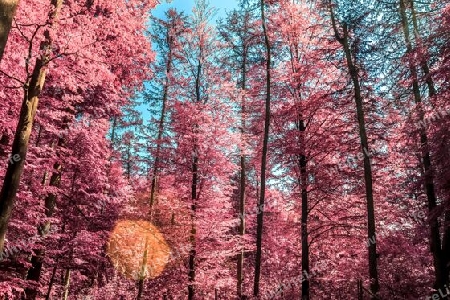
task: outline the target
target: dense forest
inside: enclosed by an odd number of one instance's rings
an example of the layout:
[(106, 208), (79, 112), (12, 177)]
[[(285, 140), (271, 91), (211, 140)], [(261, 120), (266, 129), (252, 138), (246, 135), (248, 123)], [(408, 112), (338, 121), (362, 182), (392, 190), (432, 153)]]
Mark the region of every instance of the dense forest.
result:
[(156, 0), (0, 0), (0, 299), (107, 299), (265, 299), (434, 299), (450, 299), (450, 100), (450, 2), (430, 0), (241, 0), (219, 17), (207, 0), (197, 0), (191, 13), (172, 7), (163, 14), (153, 13), (160, 3)]

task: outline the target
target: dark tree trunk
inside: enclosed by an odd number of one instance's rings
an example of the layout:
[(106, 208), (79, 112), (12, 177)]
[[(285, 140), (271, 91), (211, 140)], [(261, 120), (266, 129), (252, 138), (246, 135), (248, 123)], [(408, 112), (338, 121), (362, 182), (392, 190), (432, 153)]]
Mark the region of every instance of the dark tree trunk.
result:
[[(198, 146), (195, 137), (193, 142), (192, 173), (191, 198), (191, 230), (190, 235), (191, 249), (189, 253), (189, 272), (188, 277), (189, 281), (188, 288), (188, 300), (192, 300), (195, 299), (195, 288), (196, 266), (196, 213), (197, 201), (198, 169), (199, 157), (198, 150)], [(197, 67), (195, 86), (196, 103), (201, 103), (200, 83), (201, 71), (202, 73), (201, 57)], [(193, 129), (195, 134), (199, 126), (195, 124)]]
[(266, 90), (265, 111), (264, 128), (263, 145), (261, 161), (261, 179), (260, 192), (257, 205), (258, 205), (257, 226), (256, 255), (255, 263), (254, 286), (254, 295), (256, 298), (259, 294), (261, 270), (262, 252), (263, 223), (265, 199), (266, 179), (266, 167), (269, 135), (270, 123), (271, 81), (271, 49), (266, 25), (265, 8), (265, 0), (260, 0), (261, 11), (262, 29), (263, 29), (266, 52)]
[(196, 210), (197, 194), (198, 172), (198, 158), (196, 153), (194, 149), (194, 154), (192, 168), (192, 179), (191, 196), (192, 200), (191, 209), (191, 230), (190, 235), (191, 249), (189, 253), (189, 272), (188, 276), (189, 280), (188, 291), (188, 299), (193, 300), (195, 296), (195, 290), (196, 264), (195, 266), (196, 258)]
[(56, 265), (53, 269), (49, 284), (48, 289), (45, 300), (50, 300), (51, 298), (51, 292), (54, 284), (56, 272), (57, 271), (57, 267)]
[[(246, 167), (244, 150), (241, 148), (240, 161), (240, 172), (239, 195), (239, 217), (240, 221), (239, 228), (239, 234), (241, 237), (241, 244), (245, 235), (245, 204), (246, 182)], [(245, 112), (246, 108), (245, 105), (246, 79), (246, 75), (247, 53), (246, 48), (244, 45), (243, 59), (241, 69), (242, 74), (241, 91), (243, 93), (241, 101), (241, 142), (244, 146), (245, 138), (244, 140), (245, 130)], [(239, 246), (241, 247), (240, 252), (237, 259), (237, 290), (238, 298), (241, 299), (243, 295), (243, 287), (244, 275), (243, 271), (244, 267), (244, 257), (245, 249), (243, 243)]]
[[(35, 249), (31, 261), (31, 267), (28, 272), (27, 276), (27, 280), (39, 282), (41, 276), (42, 268), (45, 256), (45, 249)], [(49, 194), (45, 199), (45, 213), (47, 218), (53, 217), (55, 209), (57, 196), (54, 194)], [(58, 187), (60, 183), (61, 177), (61, 166), (59, 163), (55, 163), (54, 168), (54, 172), (51, 177), (49, 185), (54, 187)], [(45, 237), (50, 231), (51, 224), (48, 220), (38, 227), (38, 232), (41, 237)], [(37, 291), (33, 289), (26, 289), (25, 294), (27, 299), (32, 300), (36, 299), (37, 295)], [(58, 146), (62, 146), (62, 138), (59, 138)]]
[[(425, 77), (425, 81), (427, 84), (428, 89), (430, 98), (436, 95), (436, 90), (433, 78), (432, 77), (427, 59), (424, 55), (423, 57), (422, 55), (420, 64)], [(414, 0), (410, 0), (411, 15), (412, 17), (414, 33), (415, 38), (418, 43), (422, 44), (422, 39), (419, 34), (419, 29), (416, 10), (415, 9)], [(402, 16), (402, 20), (407, 15)]]
[(142, 298), (144, 287), (144, 279), (140, 279), (138, 282), (138, 293), (136, 299), (137, 300), (141, 300)]
[[(431, 157), (429, 149), (429, 143), (426, 129), (422, 125), (419, 130), (421, 152), (422, 156), (422, 165), (424, 176), (424, 188), (427, 198), (428, 208), (430, 215), (434, 212), (437, 206), (437, 202), (432, 165)], [(433, 256), (433, 262), (435, 273), (435, 288), (438, 289), (443, 288), (446, 282), (446, 266), (442, 249), (440, 231), (439, 232), (440, 225), (437, 217), (430, 219), (430, 249)], [(417, 105), (419, 112), (419, 121), (423, 124), (425, 118), (422, 105), (422, 98), (421, 94), (417, 68), (411, 58), (408, 65), (413, 81), (412, 86), (415, 104)], [(400, 13), (402, 21), (402, 25), (405, 39), (407, 54), (412, 54), (413, 50), (411, 42), (409, 26), (406, 11), (406, 5), (404, 0), (400, 0)], [(428, 84), (430, 96), (434, 93), (434, 85), (430, 90), (430, 86)], [(422, 60), (422, 67), (424, 63)]]
[(299, 130), (301, 135), (302, 135), (301, 139), (302, 141), (300, 146), (303, 147), (303, 152), (300, 156), (299, 163), (301, 180), (300, 184), (301, 188), (302, 208), (301, 215), (301, 230), (302, 252), (302, 272), (303, 276), (302, 281), (302, 300), (310, 300), (310, 280), (309, 276), (310, 272), (309, 259), (309, 253), (308, 230), (308, 216), (309, 212), (308, 207), (307, 175), (307, 159), (304, 150), (305, 145), (303, 136), (306, 129), (303, 119), (299, 121)]
[[(301, 83), (298, 83), (295, 90), (300, 106), (298, 109), (298, 118), (296, 126), (299, 135), (298, 150), (301, 153), (297, 156), (298, 160), (298, 166), (300, 173), (298, 180), (298, 182), (301, 192), (301, 231), (302, 253), (302, 285), (301, 290), (302, 300), (310, 300), (310, 261), (308, 235), (309, 237), (308, 228), (309, 205), (308, 202), (308, 186), (307, 182), (308, 178), (307, 171), (307, 167), (308, 159), (306, 153), (306, 148), (305, 137), (306, 127), (301, 104), (301, 91), (302, 87)], [(299, 74), (300, 70), (295, 65), (300, 62), (299, 46), (295, 44), (290, 44), (290, 50), (292, 70), (294, 73)]]
[(372, 167), (370, 158), (368, 154), (370, 152), (368, 139), (366, 129), (365, 116), (361, 91), (361, 86), (357, 67), (354, 62), (352, 52), (350, 46), (348, 26), (345, 22), (343, 25), (343, 37), (339, 32), (331, 2), (330, 0), (330, 8), (332, 23), (336, 39), (342, 45), (347, 63), (347, 68), (353, 84), (354, 92), (354, 98), (356, 106), (356, 113), (358, 122), (361, 151), (364, 156), (364, 176), (367, 211), (367, 233), (368, 241), (375, 240), (375, 242), (369, 242), (368, 251), (368, 259), (370, 282), (371, 282), (370, 289), (374, 299), (376, 298), (379, 290), (379, 284), (377, 264), (376, 236), (375, 213), (374, 207), (373, 186)]

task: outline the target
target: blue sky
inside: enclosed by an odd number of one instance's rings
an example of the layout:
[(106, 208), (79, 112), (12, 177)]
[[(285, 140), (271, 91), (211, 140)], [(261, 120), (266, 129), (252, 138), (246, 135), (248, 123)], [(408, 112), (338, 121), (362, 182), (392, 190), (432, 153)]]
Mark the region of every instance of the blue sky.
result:
[[(172, 0), (171, 3), (166, 3), (166, 1), (160, 1), (163, 3), (158, 5), (155, 9), (152, 14), (158, 17), (162, 17), (165, 11), (169, 8), (175, 8), (178, 10), (182, 10), (186, 12), (186, 14), (190, 14), (194, 5), (195, 0)], [(208, 0), (211, 6), (217, 9), (217, 14), (214, 19), (214, 21), (225, 16), (226, 11), (229, 11), (237, 6), (237, 0)]]

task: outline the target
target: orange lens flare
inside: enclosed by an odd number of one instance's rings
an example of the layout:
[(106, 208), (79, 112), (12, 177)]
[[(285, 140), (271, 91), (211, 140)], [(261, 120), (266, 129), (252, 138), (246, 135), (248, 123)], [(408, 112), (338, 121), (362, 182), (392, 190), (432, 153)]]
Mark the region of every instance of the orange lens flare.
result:
[(122, 220), (117, 223), (111, 234), (107, 248), (107, 253), (116, 269), (126, 277), (135, 280), (139, 280), (148, 278), (152, 279), (158, 277), (163, 271), (169, 260), (170, 254), (170, 249), (163, 236), (157, 228), (148, 221), (138, 221)]

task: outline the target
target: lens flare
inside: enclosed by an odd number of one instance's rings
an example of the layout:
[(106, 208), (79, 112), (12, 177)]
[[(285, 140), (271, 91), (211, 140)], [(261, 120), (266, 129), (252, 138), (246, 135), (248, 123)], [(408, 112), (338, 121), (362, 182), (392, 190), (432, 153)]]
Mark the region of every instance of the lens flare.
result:
[(148, 278), (152, 279), (158, 277), (163, 271), (169, 260), (170, 254), (170, 249), (163, 236), (156, 227), (149, 222), (142, 220), (138, 221), (122, 220), (117, 223), (111, 234), (107, 247), (107, 253), (116, 269), (128, 278), (135, 280), (139, 280)]

